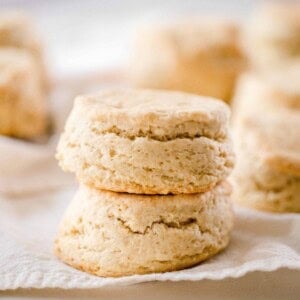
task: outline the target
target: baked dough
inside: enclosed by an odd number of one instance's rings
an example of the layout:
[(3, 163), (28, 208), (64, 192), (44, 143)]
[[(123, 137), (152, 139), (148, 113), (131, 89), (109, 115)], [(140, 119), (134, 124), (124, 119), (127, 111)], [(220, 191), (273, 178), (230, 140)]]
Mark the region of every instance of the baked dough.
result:
[(81, 185), (75, 197), (69, 206), (63, 218), (55, 244), (55, 253), (63, 261), (76, 268), (99, 276), (112, 277), (147, 273), (172, 271), (192, 266), (214, 255), (226, 247), (229, 241), (229, 236), (233, 223), (233, 215), (231, 206), (230, 195), (231, 188), (227, 183), (223, 182), (208, 192), (200, 194), (159, 196), (135, 195), (97, 190)]
[(233, 166), (233, 155), (230, 137), (228, 135), (228, 126), (229, 110), (226, 104), (218, 100), (183, 93), (148, 90), (108, 90), (95, 95), (77, 97), (74, 107), (67, 122), (59, 143), (56, 156), (62, 168), (75, 173), (79, 181), (93, 187), (118, 192), (124, 192), (142, 194), (167, 194), (194, 193), (208, 190), (227, 177)]

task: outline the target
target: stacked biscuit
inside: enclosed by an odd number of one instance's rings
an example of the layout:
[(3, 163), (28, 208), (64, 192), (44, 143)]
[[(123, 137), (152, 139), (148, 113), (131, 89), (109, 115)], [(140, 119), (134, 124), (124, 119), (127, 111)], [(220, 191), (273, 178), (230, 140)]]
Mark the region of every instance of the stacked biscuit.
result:
[(224, 249), (228, 243), (233, 220), (230, 199), (231, 186), (225, 181), (233, 166), (233, 155), (228, 130), (229, 109), (222, 101), (183, 93), (145, 90), (112, 90), (89, 96), (82, 96), (77, 98), (58, 146), (57, 157), (63, 170), (75, 173), (80, 183), (79, 189), (63, 218), (55, 244), (55, 252), (63, 261), (79, 269), (101, 276), (115, 276), (170, 271), (194, 265)]
[(216, 18), (204, 18), (199, 16), (197, 19), (193, 18), (172, 23), (150, 26), (140, 29), (137, 35), (132, 62), (130, 66), (130, 77), (133, 84), (138, 87), (149, 88), (168, 89), (189, 92), (218, 98), (228, 102), (230, 101), (237, 77), (244, 70), (246, 63), (240, 43), (240, 35), (238, 26), (233, 22), (228, 20)]
[(300, 212), (300, 115), (300, 89), (299, 85), (300, 71), (300, 46), (299, 42), (300, 32), (300, 5), (280, 5), (276, 4), (265, 9), (259, 14), (255, 24), (250, 27), (250, 40), (253, 46), (249, 48), (253, 69), (250, 73), (243, 75), (239, 82), (233, 105), (237, 164), (233, 174), (234, 186), (234, 198), (236, 202), (253, 208), (277, 212)]
[(0, 14), (0, 134), (21, 138), (30, 139), (38, 137), (44, 134), (47, 129), (47, 114), (46, 99), (47, 81), (42, 52), (41, 44), (29, 19), (21, 13), (7, 13), (5, 14)]

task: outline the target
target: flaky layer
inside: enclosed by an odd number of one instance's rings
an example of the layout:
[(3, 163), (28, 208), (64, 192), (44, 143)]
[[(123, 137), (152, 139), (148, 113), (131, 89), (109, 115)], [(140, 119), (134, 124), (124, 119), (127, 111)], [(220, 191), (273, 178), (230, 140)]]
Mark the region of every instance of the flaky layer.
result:
[(72, 135), (63, 135), (59, 144), (57, 157), (60, 161), (60, 165), (64, 170), (74, 172), (80, 181), (94, 187), (119, 192), (154, 194), (169, 194), (192, 193), (206, 191), (228, 176), (233, 166), (233, 155), (230, 142), (226, 141), (220, 142), (203, 137), (191, 139), (187, 138), (180, 138), (164, 141), (159, 141), (142, 137), (137, 137), (133, 139), (126, 138), (112, 133), (99, 135), (84, 128), (80, 128), (86, 133), (80, 137), (75, 131)]
[(223, 183), (211, 191), (202, 194), (167, 196), (152, 196), (134, 195), (101, 191), (82, 186), (69, 207), (63, 219), (55, 244), (55, 254), (65, 262), (75, 267), (99, 276), (124, 276), (124, 275), (171, 271), (194, 265), (218, 252), (228, 244), (230, 231), (232, 227), (233, 218), (229, 196), (231, 191), (227, 184)]

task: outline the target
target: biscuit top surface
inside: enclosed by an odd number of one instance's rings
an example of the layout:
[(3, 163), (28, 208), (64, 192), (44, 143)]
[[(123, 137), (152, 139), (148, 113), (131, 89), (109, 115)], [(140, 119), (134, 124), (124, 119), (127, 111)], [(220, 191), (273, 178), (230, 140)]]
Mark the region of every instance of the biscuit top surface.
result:
[(229, 115), (229, 109), (227, 105), (221, 101), (216, 99), (178, 92), (135, 89), (117, 89), (115, 90), (106, 90), (94, 95), (78, 96), (75, 101), (74, 108), (69, 119), (68, 123), (73, 124), (79, 120), (92, 122), (98, 132), (102, 133), (112, 130), (121, 134), (158, 137), (178, 135), (190, 137), (196, 137), (202, 135), (212, 138), (224, 138), (227, 134), (227, 126)]
[(86, 105), (97, 106), (93, 108), (106, 109), (111, 111), (115, 111), (131, 113), (155, 113), (161, 115), (192, 113), (196, 112), (205, 115), (220, 109), (227, 110), (226, 106), (219, 100), (207, 97), (201, 97), (196, 95), (185, 93), (177, 92), (136, 89), (125, 89), (121, 90), (112, 90), (106, 91), (90, 96), (82, 96), (77, 99), (78, 102), (82, 102)]
[(259, 116), (254, 116), (246, 118), (243, 125), (250, 133), (249, 138), (253, 139), (258, 148), (256, 150), (264, 161), (272, 168), (291, 174), (300, 175), (300, 120), (299, 113), (284, 109), (280, 112), (267, 115)]

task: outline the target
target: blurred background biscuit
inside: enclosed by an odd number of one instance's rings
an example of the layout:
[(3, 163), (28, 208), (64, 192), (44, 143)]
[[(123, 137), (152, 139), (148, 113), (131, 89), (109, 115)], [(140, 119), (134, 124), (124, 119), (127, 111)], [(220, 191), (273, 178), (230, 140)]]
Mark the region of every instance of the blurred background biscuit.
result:
[(254, 13), (250, 22), (246, 26), (244, 39), (245, 43), (245, 50), (248, 54), (251, 62), (254, 67), (258, 69), (264, 69), (276, 66), (280, 67), (286, 61), (300, 58), (300, 4), (296, 2), (283, 1), (279, 2), (270, 2), (261, 7)]
[(143, 28), (138, 31), (135, 45), (130, 66), (130, 75), (132, 81), (135, 86), (146, 88), (169, 89), (183, 91), (220, 98), (225, 101), (229, 101), (232, 95), (235, 83), (237, 77), (245, 67), (245, 59), (240, 47), (240, 38), (238, 26), (234, 22), (215, 18), (206, 18), (199, 16), (199, 19), (194, 18), (162, 25), (155, 25)]
[(267, 74), (261, 73), (249, 72), (240, 77), (235, 92), (232, 103), (233, 118), (235, 121), (249, 115), (253, 115), (266, 114), (287, 109), (288, 109), (300, 112), (300, 87), (299, 83), (300, 73), (300, 64), (295, 66), (294, 65), (284, 69), (278, 70), (269, 70)]
[(48, 122), (47, 104), (44, 91), (40, 83), (40, 77), (39, 68), (36, 61), (31, 53), (20, 49), (0, 47), (0, 134), (15, 137), (29, 139), (38, 137), (46, 133)]
[(46, 68), (43, 47), (41, 40), (33, 23), (30, 17), (23, 12), (17, 11), (12, 11), (8, 12), (0, 12), (0, 47), (10, 47), (22, 49), (30, 52), (33, 56), (37, 63), (38, 69), (40, 73), (40, 77), (41, 85), (47, 90), (50, 84), (49, 79), (49, 75)]
[(240, 204), (255, 208), (277, 212), (300, 212), (300, 122), (299, 113), (287, 110), (271, 114), (260, 115), (244, 118), (236, 130), (235, 135), (237, 162), (233, 174), (234, 190), (233, 197), (234, 201)]

